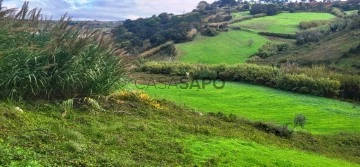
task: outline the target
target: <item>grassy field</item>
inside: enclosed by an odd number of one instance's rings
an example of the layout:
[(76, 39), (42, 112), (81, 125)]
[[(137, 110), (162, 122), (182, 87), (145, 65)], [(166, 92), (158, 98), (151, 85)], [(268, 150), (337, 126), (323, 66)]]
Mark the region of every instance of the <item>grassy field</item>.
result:
[(228, 166), (294, 166), (309, 166), (325, 167), (334, 166), (334, 167), (341, 166), (352, 166), (352, 164), (334, 159), (330, 159), (326, 157), (304, 152), (287, 149), (271, 147), (262, 145), (252, 142), (248, 142), (235, 139), (217, 138), (210, 138), (206, 140), (202, 140), (190, 139), (188, 142), (191, 152), (195, 157), (195, 161), (199, 164), (211, 164), (211, 166), (225, 165)]
[[(217, 36), (213, 37), (206, 37), (198, 35), (194, 41), (180, 44), (177, 44), (176, 46), (179, 52), (178, 60), (180, 61), (192, 63), (215, 64), (232, 64), (243, 63), (252, 55), (257, 52), (259, 48), (263, 46), (267, 41), (267, 39), (254, 33), (247, 32), (243, 31), (230, 31), (221, 33)], [(253, 40), (254, 42), (252, 46), (247, 45), (249, 40)]]
[(357, 14), (358, 10), (353, 10), (349, 11), (345, 11), (346, 14), (349, 15)]
[(237, 23), (236, 23), (231, 26), (239, 26), (243, 28), (253, 30), (259, 32), (265, 32), (286, 33), (294, 33), (299, 30), (298, 26), (301, 21), (320, 20), (327, 20), (336, 17), (328, 13), (282, 13), (275, 16), (270, 16), (252, 19)]
[[(29, 103), (8, 103), (0, 102), (0, 166), (29, 166), (33, 167), (48, 166), (285, 166), (359, 166), (359, 146), (356, 142), (360, 136), (344, 134), (340, 136), (317, 136), (305, 134), (295, 134), (289, 139), (282, 138), (270, 133), (263, 132), (244, 122), (227, 122), (213, 116), (200, 114), (191, 110), (177, 107), (171, 103), (154, 101), (143, 94), (125, 100), (121, 94), (99, 101), (100, 107), (106, 110), (99, 110), (86, 105), (76, 107), (63, 114), (63, 109), (59, 104), (40, 101)], [(21, 108), (24, 112), (17, 111), (16, 107)]]
[(241, 17), (250, 15), (250, 12), (248, 11), (245, 11), (241, 12), (236, 12), (232, 13), (233, 18), (231, 19), (236, 19)]
[(323, 98), (297, 94), (281, 91), (259, 86), (237, 83), (226, 83), (226, 88), (218, 90), (209, 85), (206, 89), (198, 90), (197, 88), (191, 89), (178, 89), (174, 86), (169, 89), (157, 89), (150, 87), (145, 91), (158, 98), (170, 100), (182, 105), (190, 107), (202, 112), (222, 112), (228, 114), (233, 114), (253, 120), (272, 122), (280, 124), (285, 124), (289, 123), (291, 127), (294, 117), (298, 114), (304, 114), (308, 119), (307, 124), (304, 129), (296, 128), (296, 130), (306, 131), (319, 134), (320, 133), (355, 132), (360, 132), (360, 126), (358, 123), (360, 120), (360, 105)]

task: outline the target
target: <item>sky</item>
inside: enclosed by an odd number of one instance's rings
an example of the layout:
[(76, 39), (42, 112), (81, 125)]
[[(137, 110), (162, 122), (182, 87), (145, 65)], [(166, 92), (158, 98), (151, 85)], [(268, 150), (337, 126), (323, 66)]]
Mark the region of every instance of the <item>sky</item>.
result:
[[(189, 12), (197, 6), (197, 3), (202, 0), (29, 0), (31, 9), (37, 7), (42, 9), (43, 13), (49, 17), (51, 16), (55, 19), (57, 19), (65, 13), (68, 12), (70, 16), (72, 16), (73, 20), (90, 20), (113, 21), (121, 21), (127, 19), (136, 19), (142, 17), (149, 17), (155, 14), (159, 14), (165, 12), (176, 14), (181, 14), (185, 12)], [(3, 0), (3, 7), (14, 8), (20, 8), (24, 1), (25, 0)], [(207, 0), (207, 2), (211, 3), (215, 0)]]

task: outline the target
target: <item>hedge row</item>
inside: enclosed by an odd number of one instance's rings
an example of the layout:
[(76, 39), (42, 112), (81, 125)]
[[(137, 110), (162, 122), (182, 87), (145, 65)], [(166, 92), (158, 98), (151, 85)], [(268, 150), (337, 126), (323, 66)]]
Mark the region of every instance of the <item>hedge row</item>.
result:
[(314, 28), (309, 29), (302, 31), (297, 32), (296, 34), (297, 38), (297, 42), (298, 44), (302, 44), (310, 42), (319, 42), (320, 40), (321, 39), (330, 34), (333, 32), (337, 32), (347, 30), (351, 30), (360, 28), (360, 16), (358, 15), (352, 15), (354, 16), (350, 16), (343, 18), (339, 18), (327, 24)]
[(331, 97), (338, 97), (346, 88), (341, 85), (340, 81), (327, 78), (313, 77), (302, 74), (287, 74), (281, 71), (279, 68), (267, 66), (261, 66), (253, 64), (230, 65), (218, 65), (214, 66), (210, 65), (193, 65), (177, 63), (155, 62), (148, 63), (145, 63), (139, 70), (143, 72), (148, 72), (156, 74), (168, 74), (184, 76), (189, 72), (194, 79), (222, 79), (227, 81), (246, 82), (270, 87), (299, 93), (310, 94), (318, 96)]
[(311, 21), (304, 21), (300, 22), (299, 26), (302, 30), (306, 30), (308, 29), (317, 27), (328, 24), (331, 21), (325, 20), (313, 20)]
[(247, 16), (240, 17), (240, 18), (229, 21), (229, 25), (230, 24), (241, 22), (247, 20), (249, 20), (255, 18), (264, 17), (268, 15), (264, 13), (260, 13), (260, 14), (251, 15)]
[(260, 32), (257, 34), (261, 35), (275, 37), (283, 38), (288, 39), (297, 39), (297, 38), (296, 34), (288, 34), (282, 33), (266, 32)]
[(264, 59), (269, 57), (274, 56), (280, 53), (281, 52), (287, 51), (291, 50), (291, 45), (288, 43), (266, 43), (266, 44), (262, 46), (254, 56), (258, 56)]

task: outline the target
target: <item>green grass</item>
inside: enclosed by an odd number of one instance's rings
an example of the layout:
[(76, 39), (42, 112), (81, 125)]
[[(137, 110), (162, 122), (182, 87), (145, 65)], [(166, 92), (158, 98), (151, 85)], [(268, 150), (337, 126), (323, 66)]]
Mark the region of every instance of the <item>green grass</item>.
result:
[(198, 90), (197, 88), (191, 89), (178, 89), (174, 86), (169, 89), (157, 89), (150, 87), (145, 91), (154, 96), (161, 99), (165, 99), (173, 101), (181, 105), (187, 106), (203, 112), (222, 112), (228, 114), (234, 114), (249, 119), (276, 123), (281, 124), (292, 123), (296, 114), (304, 114), (308, 120), (305, 129), (297, 128), (297, 130), (306, 131), (319, 134), (321, 133), (356, 132), (360, 132), (360, 105), (325, 98), (296, 94), (264, 87), (238, 83), (231, 83), (227, 82), (225, 88), (218, 90), (209, 85), (206, 89)]
[(294, 150), (261, 145), (253, 142), (249, 142), (236, 139), (216, 138), (212, 138), (200, 140), (195, 138), (188, 140), (188, 146), (195, 157), (196, 164), (206, 164), (210, 166), (217, 166), (221, 164), (221, 166), (304, 166), (302, 167), (308, 166), (327, 167), (350, 166), (355, 165), (340, 160), (332, 159), (314, 154)]
[[(257, 52), (260, 47), (264, 45), (267, 41), (267, 39), (257, 34), (243, 31), (230, 31), (221, 33), (218, 36), (212, 37), (197, 36), (194, 41), (180, 44), (177, 44), (176, 46), (180, 54), (178, 60), (180, 61), (192, 63), (215, 64), (232, 64), (243, 63), (252, 55)], [(248, 42), (251, 38), (255, 43), (251, 46), (248, 45)]]
[(353, 10), (349, 11), (345, 11), (346, 14), (349, 15), (357, 14), (358, 10)]
[(241, 17), (250, 15), (250, 12), (248, 11), (245, 11), (241, 12), (235, 12), (231, 14), (233, 17), (232, 19), (236, 19)]
[(259, 32), (265, 32), (286, 33), (294, 33), (299, 30), (298, 26), (301, 21), (322, 20), (328, 20), (336, 17), (328, 13), (311, 13), (305, 12), (303, 13), (282, 13), (275, 16), (269, 16), (248, 20), (241, 22), (233, 24), (233, 26), (239, 26), (243, 28), (253, 30)]
[[(68, 112), (66, 116), (62, 115), (63, 111), (59, 104), (40, 101), (15, 104), (0, 102), (0, 166), (136, 166), (241, 166), (289, 166), (290, 164), (300, 166), (317, 166), (321, 165), (340, 166), (358, 166), (354, 163), (360, 163), (359, 153), (360, 147), (358, 143), (360, 136), (345, 134), (334, 136), (319, 136), (296, 133), (291, 139), (286, 139), (260, 131), (241, 120), (237, 122), (228, 122), (213, 116), (200, 114), (189, 109), (180, 108), (168, 102), (158, 101), (161, 108), (153, 107), (144, 101), (134, 99), (120, 100), (110, 98), (106, 100), (100, 100), (99, 104), (106, 111), (100, 111), (84, 104)], [(16, 106), (24, 110), (24, 114), (15, 110)]]

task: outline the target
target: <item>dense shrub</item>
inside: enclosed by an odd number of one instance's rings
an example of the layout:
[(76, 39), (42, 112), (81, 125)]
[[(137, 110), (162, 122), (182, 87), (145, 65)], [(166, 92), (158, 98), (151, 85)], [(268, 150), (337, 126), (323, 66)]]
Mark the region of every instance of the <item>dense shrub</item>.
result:
[(202, 35), (207, 36), (214, 36), (218, 35), (219, 32), (215, 29), (213, 28), (208, 27), (204, 29), (201, 33)]
[(282, 38), (289, 39), (295, 39), (298, 37), (294, 34), (286, 34), (282, 33), (266, 32), (259, 32), (258, 34), (260, 35), (269, 36)]
[(340, 91), (340, 82), (336, 80), (333, 80), (325, 78), (316, 78), (307, 76), (303, 74), (298, 75), (290, 74), (286, 74), (278, 78), (277, 82), (277, 86), (281, 89), (300, 93), (316, 95), (317, 96), (333, 97), (337, 97), (339, 95)]
[(277, 136), (284, 138), (290, 138), (292, 135), (294, 131), (289, 129), (287, 125), (280, 126), (267, 123), (257, 122), (256, 122), (252, 125), (259, 130), (263, 131), (267, 133), (275, 134)]
[(202, 17), (200, 13), (196, 12), (192, 12), (182, 16), (175, 15), (168, 13), (162, 13), (157, 16), (155, 15), (149, 18), (141, 18), (134, 20), (129, 19), (124, 21), (123, 24), (117, 27), (112, 31), (116, 40), (121, 46), (126, 47), (127, 51), (132, 54), (137, 54), (145, 51), (143, 41), (150, 40), (151, 46), (158, 46), (168, 41), (173, 41), (176, 43), (189, 41), (188, 32), (195, 28), (200, 30)]
[(275, 86), (275, 80), (274, 80), (279, 74), (279, 70), (276, 68), (271, 67), (267, 66), (260, 66), (252, 64), (247, 64), (243, 65), (240, 65), (227, 67), (224, 72), (220, 73), (219, 77), (225, 80), (232, 81), (243, 81), (252, 83), (257, 84), (271, 86)]
[(322, 38), (326, 35), (330, 33), (330, 27), (328, 25), (324, 25), (319, 27), (306, 30), (297, 32), (296, 34), (297, 38), (297, 42), (298, 44), (302, 44), (310, 42), (319, 42), (321, 38)]
[(337, 32), (351, 29), (355, 29), (360, 28), (360, 16), (356, 15), (352, 16), (350, 16), (343, 18), (339, 18), (330, 22), (327, 24), (314, 28), (309, 29), (302, 31), (300, 31), (296, 33), (297, 37), (297, 42), (298, 44), (302, 44), (310, 42), (316, 42), (320, 41), (320, 39), (328, 35), (332, 32)]
[(335, 8), (335, 7), (331, 9), (331, 14), (332, 14), (340, 18), (343, 18), (345, 16), (343, 12), (338, 8)]
[(335, 7), (345, 11), (356, 10), (358, 10), (360, 7), (359, 1), (357, 0), (347, 0), (349, 1), (344, 2), (346, 3), (339, 1), (332, 3), (331, 7)]
[(340, 97), (347, 99), (350, 99), (359, 101), (360, 99), (360, 76), (352, 76), (346, 75), (342, 75), (338, 77), (338, 81), (339, 79), (341, 83), (341, 88)]
[(139, 68), (139, 71), (152, 73), (153, 74), (161, 74), (172, 75), (185, 76), (188, 71), (188, 73), (192, 71), (193, 71), (194, 66), (190, 65), (191, 64), (179, 63), (175, 63), (157, 62), (147, 62)]
[(28, 12), (28, 3), (26, 3), (15, 19), (9, 16), (5, 19), (0, 19), (0, 60), (0, 98), (21, 99), (46, 98), (66, 98), (83, 97), (110, 93), (119, 83), (123, 77), (124, 71), (123, 67), (120, 63), (119, 53), (113, 46), (112, 40), (109, 37), (103, 36), (99, 33), (68, 26), (68, 21), (63, 18), (57, 23), (52, 24), (38, 21), (40, 15), (36, 9)]
[(198, 79), (217, 79), (219, 71), (218, 70), (216, 67), (216, 66), (199, 65), (198, 65), (197, 66), (196, 65), (192, 71), (191, 71), (193, 75), (192, 76), (193, 78)]
[(303, 69), (295, 70), (285, 70), (274, 67), (266, 66), (261, 66), (253, 64), (229, 65), (194, 65), (179, 63), (153, 62), (147, 62), (139, 70), (143, 72), (148, 72), (158, 74), (165, 74), (186, 76), (186, 73), (190, 73), (194, 79), (222, 79), (228, 81), (247, 82), (255, 84), (262, 85), (279, 89), (301, 93), (334, 98), (335, 97), (339, 97), (356, 100), (360, 99), (360, 78), (355, 76), (349, 76), (343, 75), (337, 76), (333, 76), (322, 71), (316, 71), (316, 69), (302, 70)]
[(291, 48), (290, 44), (286, 43), (267, 43), (261, 48), (259, 50), (255, 55), (256, 56), (258, 56), (262, 58), (267, 58), (275, 55), (279, 53), (280, 52), (291, 50)]
[(326, 20), (314, 20), (312, 21), (304, 21), (300, 22), (299, 27), (304, 30), (317, 27), (328, 24), (330, 22)]
[(252, 15), (263, 13), (265, 13), (270, 16), (275, 15), (279, 13), (277, 7), (275, 5), (271, 4), (268, 5), (264, 4), (255, 4), (251, 6), (250, 13)]

